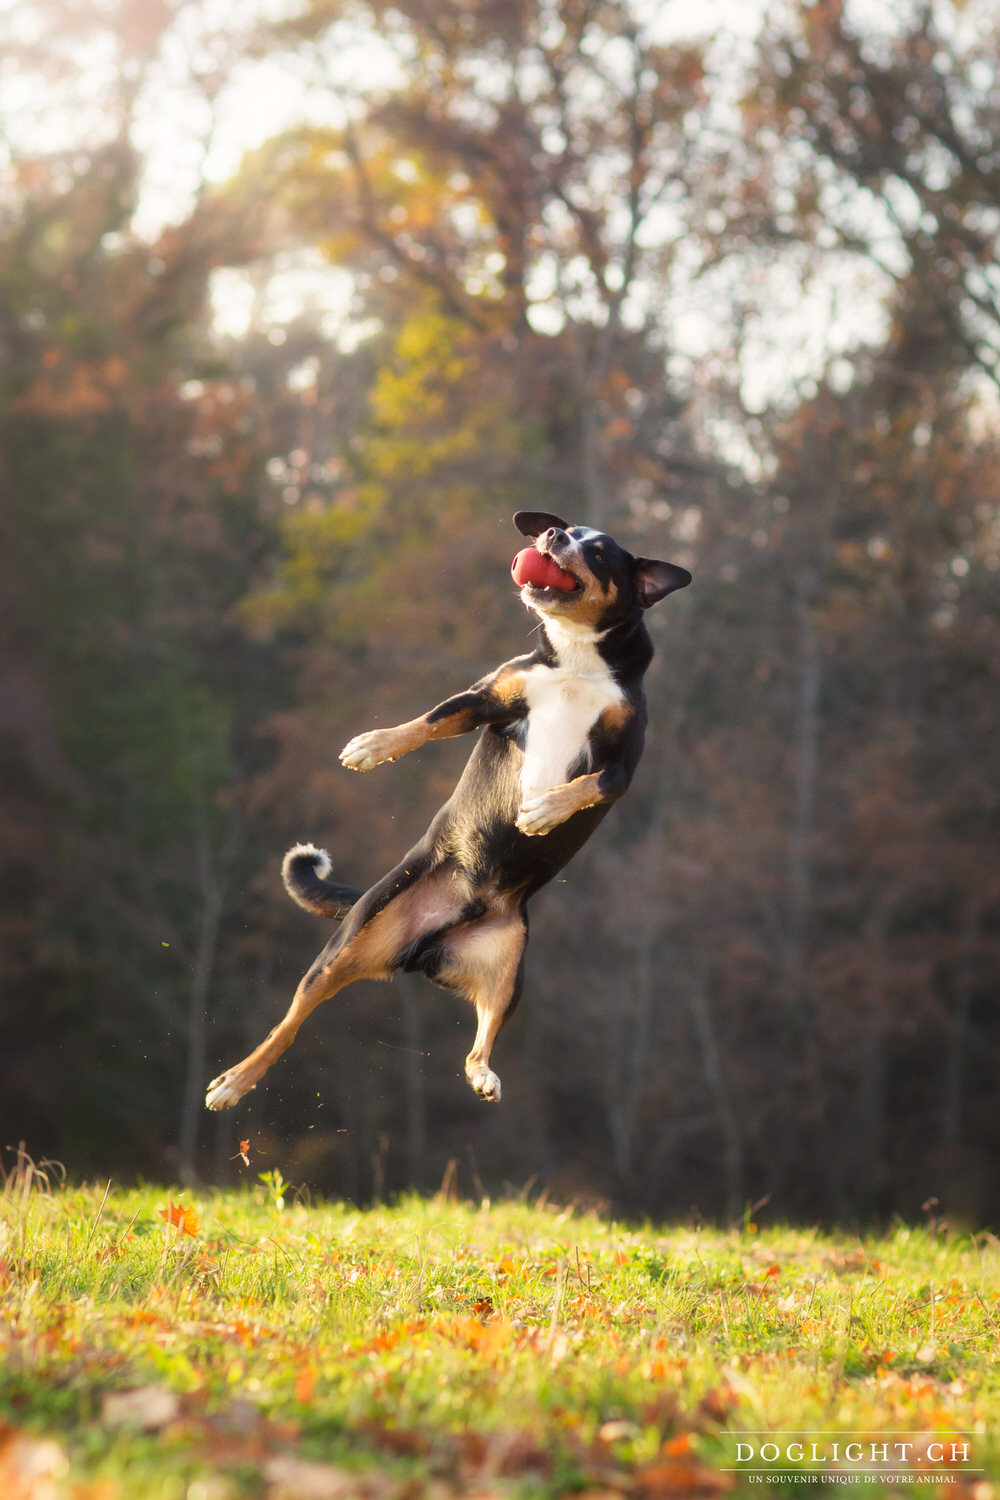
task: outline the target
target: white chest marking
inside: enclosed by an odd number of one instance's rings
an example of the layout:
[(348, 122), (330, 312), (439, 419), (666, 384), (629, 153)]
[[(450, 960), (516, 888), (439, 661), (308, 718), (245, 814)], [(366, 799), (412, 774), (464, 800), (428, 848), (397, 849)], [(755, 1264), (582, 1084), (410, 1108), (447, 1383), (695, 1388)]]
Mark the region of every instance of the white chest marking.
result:
[(620, 701), (624, 695), (591, 641), (577, 643), (574, 652), (560, 652), (560, 661), (571, 658), (572, 664), (553, 667), (538, 664), (526, 674), (525, 695), (528, 707), (527, 725), (521, 781), (522, 798), (535, 796), (567, 782), (571, 768), (588, 749), (588, 734), (604, 710)]

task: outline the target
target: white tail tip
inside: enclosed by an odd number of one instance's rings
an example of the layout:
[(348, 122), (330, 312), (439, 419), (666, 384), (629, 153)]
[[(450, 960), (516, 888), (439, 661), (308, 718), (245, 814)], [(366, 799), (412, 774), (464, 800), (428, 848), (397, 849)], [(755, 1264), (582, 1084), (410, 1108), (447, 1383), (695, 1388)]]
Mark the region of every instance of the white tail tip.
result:
[(288, 868), (292, 860), (300, 856), (307, 856), (312, 862), (315, 872), (320, 879), (325, 878), (331, 871), (332, 865), (329, 855), (325, 850), (318, 848), (311, 843), (299, 843), (287, 852), (284, 859), (284, 868)]

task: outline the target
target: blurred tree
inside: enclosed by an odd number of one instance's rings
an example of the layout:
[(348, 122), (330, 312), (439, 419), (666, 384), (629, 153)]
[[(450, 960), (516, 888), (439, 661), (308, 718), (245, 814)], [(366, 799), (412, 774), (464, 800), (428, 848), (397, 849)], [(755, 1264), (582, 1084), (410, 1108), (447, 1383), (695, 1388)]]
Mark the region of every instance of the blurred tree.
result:
[[(659, 22), (622, 3), (308, 4), (294, 18), (238, 35), (198, 3), (157, 7), (75, 7), (72, 36), (53, 0), (39, 0), (9, 40), (6, 73), (52, 82), (46, 141), (77, 120), (73, 149), (46, 151), (17, 118), (0, 209), (2, 736), (4, 1137), (63, 1154), (75, 1170), (221, 1171), (242, 1135), (286, 1173), (353, 1196), (439, 1182), (450, 1158), (490, 1186), (540, 1175), (554, 1192), (607, 1195), (634, 1212), (738, 1214), (766, 1194), (783, 1215), (913, 1214), (930, 1194), (982, 1218), (1000, 1201), (990, 1146), (1000, 895), (993, 758), (997, 694), (996, 121), (994, 31), (971, 25), (978, 7), (905, 7), (877, 24), (835, 3), (796, 6), (765, 26), (736, 112), (730, 74), (706, 67), (709, 45), (662, 44)], [(204, 1077), (261, 1036), (328, 928), (291, 908), (277, 883), (278, 853), (295, 838), (326, 842), (344, 879), (372, 880), (409, 845), (450, 790), (469, 744), (440, 745), (365, 780), (342, 773), (335, 752), (352, 732), (417, 713), (527, 643), (506, 575), (519, 505), (606, 525), (634, 550), (693, 565), (697, 587), (656, 610), (648, 755), (629, 797), (539, 907), (525, 1005), (503, 1037), (507, 1104), (485, 1112), (458, 1077), (470, 1018), (418, 981), (349, 990), (270, 1084), (217, 1124), (214, 1165), (201, 1137)], [(149, 244), (134, 231), (144, 168), (136, 125), (183, 33), (204, 158), (230, 82), (249, 63), (293, 70), (320, 109), (250, 154), (230, 183), (196, 182), (187, 207)], [(794, 384), (797, 353), (763, 269), (861, 288), (870, 313), (833, 329), (829, 365)], [(698, 277), (716, 351), (680, 382), (669, 320)], [(325, 268), (344, 308), (275, 314), (268, 286)], [(248, 331), (223, 339), (211, 307), (223, 284), (253, 293)], [(773, 403), (750, 391), (761, 323), (775, 328), (780, 365)], [(377, 46), (380, 78), (345, 79), (341, 52)]]
[(1000, 40), (987, 7), (907, 3), (885, 24), (865, 26), (853, 21), (842, 0), (794, 6), (791, 24), (771, 26), (762, 37), (759, 72), (746, 106), (761, 155), (775, 163), (767, 178), (781, 187), (767, 207), (771, 235), (821, 234), (827, 252), (845, 248), (882, 267), (891, 279), (907, 277), (962, 363), (978, 369), (1000, 389), (1000, 212), (1000, 111), (993, 82), (1000, 62)]
[[(132, 108), (169, 11), (148, 12), (139, 26), (126, 6), (106, 107), (93, 141), (43, 155), (29, 143), (11, 148), (0, 234), (0, 339), (5, 347), (0, 433), (3, 456), (5, 614), (0, 673), (4, 683), (4, 883), (15, 944), (5, 962), (4, 1050), (11, 1063), (2, 1093), (4, 1138), (23, 1136), (84, 1166), (113, 1156), (136, 1165), (154, 1158), (193, 1171), (205, 1065), (205, 1007), (246, 820), (230, 789), (242, 759), (249, 680), (267, 661), (242, 639), (232, 612), (269, 527), (245, 491), (247, 475), (264, 460), (252, 431), (252, 391), (222, 377), (206, 335), (207, 285), (217, 250), (212, 212), (204, 207), (150, 248), (129, 234), (142, 163), (127, 142)], [(37, 57), (66, 81), (65, 48), (44, 44)], [(74, 42), (107, 24), (95, 10), (80, 14)]]

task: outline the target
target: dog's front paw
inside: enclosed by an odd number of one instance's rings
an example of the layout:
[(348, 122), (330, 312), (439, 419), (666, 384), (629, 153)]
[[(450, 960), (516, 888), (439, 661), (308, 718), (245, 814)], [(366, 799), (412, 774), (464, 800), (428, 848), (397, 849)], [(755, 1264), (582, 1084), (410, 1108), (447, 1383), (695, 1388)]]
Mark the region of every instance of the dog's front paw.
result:
[(500, 1103), (501, 1098), (501, 1081), (495, 1073), (488, 1069), (478, 1069), (469, 1076), (469, 1081), (474, 1091), (487, 1101)]
[(377, 730), (359, 735), (352, 739), (340, 753), (339, 759), (346, 768), (361, 771), (366, 771), (395, 758), (396, 751), (394, 732), (390, 730)]
[(526, 835), (535, 836), (544, 835), (564, 821), (572, 809), (567, 809), (557, 789), (526, 798), (520, 810), (516, 823), (517, 828)]
[(237, 1083), (237, 1070), (230, 1070), (212, 1080), (208, 1087), (205, 1103), (207, 1109), (217, 1111), (232, 1107), (254, 1086), (242, 1087)]

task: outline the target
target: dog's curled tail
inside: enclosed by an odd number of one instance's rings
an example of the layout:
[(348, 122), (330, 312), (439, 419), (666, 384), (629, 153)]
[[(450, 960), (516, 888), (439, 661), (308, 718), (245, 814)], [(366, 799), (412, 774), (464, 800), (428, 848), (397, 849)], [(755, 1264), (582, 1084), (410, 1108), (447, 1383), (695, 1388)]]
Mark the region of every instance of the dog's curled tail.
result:
[(309, 843), (296, 845), (285, 854), (282, 866), (282, 879), (288, 894), (300, 906), (313, 913), (333, 919), (343, 918), (364, 892), (337, 884), (327, 879), (331, 866), (329, 854)]

